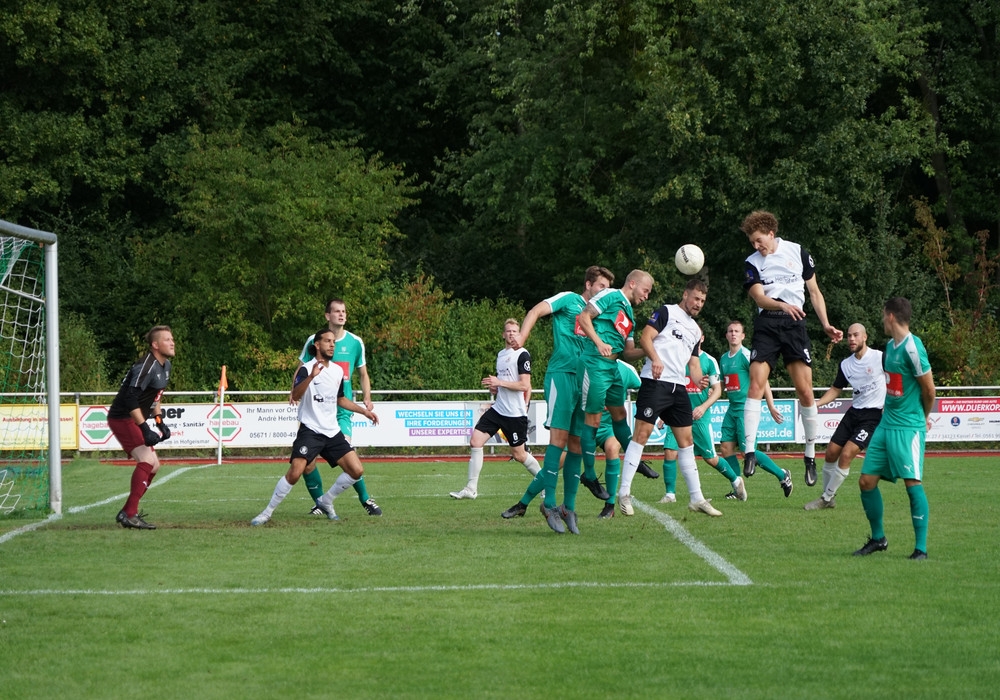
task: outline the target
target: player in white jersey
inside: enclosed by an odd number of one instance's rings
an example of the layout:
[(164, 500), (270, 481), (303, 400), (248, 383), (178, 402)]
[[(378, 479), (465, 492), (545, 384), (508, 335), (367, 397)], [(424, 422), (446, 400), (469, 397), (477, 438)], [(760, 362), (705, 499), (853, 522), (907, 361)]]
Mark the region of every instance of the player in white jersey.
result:
[(364, 415), (376, 425), (379, 419), (371, 410), (350, 400), (344, 394), (344, 373), (340, 366), (332, 362), (336, 343), (334, 332), (327, 327), (315, 334), (310, 354), (315, 358), (301, 366), (296, 374), (291, 398), (299, 404), (299, 429), (293, 444), (289, 470), (277, 483), (268, 506), (250, 522), (252, 526), (265, 525), (305, 471), (305, 467), (321, 455), (331, 466), (340, 466), (343, 471), (328, 492), (317, 500), (317, 504), (331, 521), (338, 519), (333, 507), (333, 500), (337, 495), (353, 485), (363, 474), (363, 467), (357, 454), (341, 432), (337, 415), (339, 407)]
[(468, 468), (468, 482), (462, 490), (450, 492), (451, 497), (457, 499), (475, 499), (478, 494), (478, 481), (483, 465), (483, 446), (500, 430), (511, 447), (513, 458), (524, 466), (533, 477), (541, 470), (538, 462), (525, 448), (528, 430), (527, 407), (531, 389), (531, 360), (529, 352), (521, 347), (520, 326), (516, 319), (510, 318), (505, 321), (503, 335), (506, 347), (498, 353), (496, 368), (497, 374), (482, 379), (482, 385), (488, 388), (495, 397), (494, 403), (477, 422), (470, 438), (471, 453)]
[(818, 413), (813, 392), (810, 343), (806, 328), (804, 307), (806, 290), (825, 333), (835, 342), (841, 341), (843, 333), (829, 323), (825, 301), (818, 285), (813, 257), (798, 244), (777, 237), (778, 221), (769, 211), (754, 211), (745, 218), (740, 227), (756, 252), (746, 258), (744, 287), (758, 307), (752, 343), (749, 389), (744, 409), (744, 425), (746, 444), (744, 459), (744, 476), (752, 476), (756, 466), (756, 442), (765, 387), (780, 355), (792, 380), (799, 401), (806, 441), (805, 450), (805, 480), (808, 487), (816, 483), (815, 444), (818, 427)]
[(640, 344), (647, 357), (640, 375), (642, 382), (636, 400), (635, 428), (625, 453), (622, 477), (618, 492), (620, 508), (627, 515), (633, 515), (630, 488), (645, 446), (657, 420), (661, 419), (671, 428), (678, 446), (677, 466), (687, 483), (690, 496), (689, 509), (715, 516), (722, 516), (703, 495), (695, 461), (692, 431), (693, 415), (687, 388), (689, 378), (696, 385), (701, 384), (700, 341), (703, 334), (695, 319), (703, 307), (707, 296), (707, 287), (701, 279), (693, 278), (688, 283), (678, 304), (661, 306), (650, 318), (640, 337)]
[[(328, 328), (334, 332), (336, 341), (333, 362), (342, 368), (344, 375), (344, 390), (347, 397), (353, 400), (352, 376), (357, 373), (362, 392), (362, 404), (370, 410), (374, 409), (371, 394), (370, 380), (367, 369), (364, 343), (360, 337), (346, 330), (347, 312), (346, 304), (342, 299), (334, 298), (327, 301), (325, 316), (328, 322)], [(353, 486), (359, 501), (367, 513), (372, 516), (382, 516), (382, 510), (368, 492), (365, 480), (363, 476)], [(324, 493), (321, 475), (314, 462), (306, 467), (303, 479), (311, 496), (316, 500)], [(352, 436), (352, 412), (347, 410), (338, 410), (338, 419), (341, 430), (349, 441)], [(308, 351), (315, 337), (311, 336), (305, 341), (299, 360), (304, 364), (311, 359)], [(324, 514), (323, 509), (316, 505), (311, 512), (317, 515)]]
[(832, 385), (817, 402), (817, 407), (825, 406), (840, 396), (842, 390), (848, 386), (853, 387), (852, 404), (837, 427), (826, 448), (822, 472), (824, 492), (819, 498), (804, 505), (804, 510), (834, 509), (836, 492), (849, 474), (851, 462), (859, 452), (867, 447), (874, 431), (881, 419), (886, 395), (882, 352), (868, 347), (866, 328), (857, 322), (849, 327), (846, 335), (849, 349), (853, 352), (840, 363), (837, 375)]

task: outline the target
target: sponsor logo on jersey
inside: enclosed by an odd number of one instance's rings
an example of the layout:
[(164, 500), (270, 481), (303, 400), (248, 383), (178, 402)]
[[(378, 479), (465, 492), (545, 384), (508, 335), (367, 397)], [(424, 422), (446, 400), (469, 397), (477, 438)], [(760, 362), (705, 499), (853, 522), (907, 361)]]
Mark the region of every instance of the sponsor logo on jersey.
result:
[(738, 374), (734, 373), (725, 375), (725, 388), (727, 392), (739, 392), (741, 387)]
[(619, 311), (614, 323), (615, 328), (623, 338), (627, 338), (632, 331), (634, 323), (624, 311)]
[(903, 397), (903, 385), (902, 376), (900, 373), (886, 372), (887, 378), (887, 394), (896, 397)]

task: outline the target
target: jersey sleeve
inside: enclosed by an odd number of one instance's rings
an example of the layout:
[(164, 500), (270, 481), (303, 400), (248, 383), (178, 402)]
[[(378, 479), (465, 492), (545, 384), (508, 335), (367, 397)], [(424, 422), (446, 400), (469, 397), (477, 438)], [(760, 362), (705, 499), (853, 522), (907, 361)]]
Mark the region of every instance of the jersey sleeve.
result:
[(805, 248), (801, 248), (802, 272), (802, 276), (803, 280), (808, 280), (814, 277), (816, 270), (814, 258), (812, 256)]
[(530, 353), (523, 349), (517, 360), (517, 369), (518, 375), (527, 374), (531, 375), (531, 360)]
[(744, 290), (748, 290), (755, 285), (762, 284), (762, 282), (759, 269), (753, 264), (748, 259), (745, 263), (744, 280), (743, 286)]
[(550, 313), (555, 314), (568, 306), (572, 296), (572, 292), (560, 292), (544, 300), (550, 306)]
[(721, 370), (718, 361), (713, 357), (709, 356), (708, 358), (711, 362), (711, 370), (707, 373), (710, 381), (710, 386), (721, 383)]
[(638, 390), (641, 386), (641, 378), (634, 366), (621, 360), (617, 360), (618, 364), (619, 372), (626, 390)]
[(308, 347), (314, 341), (314, 336), (310, 335), (305, 342), (299, 356), (300, 363), (305, 363), (312, 359), (309, 355), (307, 351)]
[(305, 380), (309, 375), (309, 374), (304, 365), (299, 367), (297, 371), (293, 382), (293, 386), (296, 386)]
[(652, 326), (658, 333), (663, 331), (669, 320), (669, 310), (667, 305), (662, 305), (652, 314), (647, 323), (648, 326)]
[(356, 336), (358, 344), (358, 348), (356, 368), (363, 367), (366, 365), (366, 355), (365, 346), (363, 341), (360, 337)]
[(841, 390), (845, 388), (850, 384), (843, 370), (843, 366), (842, 364), (838, 366), (838, 371), (835, 379), (832, 386)]
[(906, 353), (912, 364), (914, 377), (918, 377), (922, 376), (931, 370), (931, 368), (926, 351), (921, 340), (915, 336), (911, 335), (910, 338), (911, 342), (907, 344)]
[(133, 383), (122, 387), (120, 394), (122, 402), (128, 413), (140, 407), (139, 400), (141, 392), (141, 388)]
[(598, 316), (607, 309), (609, 304), (609, 296), (616, 291), (614, 288), (607, 288), (594, 295), (587, 303), (588, 307), (593, 308), (597, 313)]

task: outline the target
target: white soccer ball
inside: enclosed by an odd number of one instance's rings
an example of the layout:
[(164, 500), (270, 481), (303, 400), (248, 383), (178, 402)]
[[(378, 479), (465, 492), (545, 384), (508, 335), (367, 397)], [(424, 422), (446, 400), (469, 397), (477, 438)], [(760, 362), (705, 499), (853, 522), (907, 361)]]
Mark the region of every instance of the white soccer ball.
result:
[(698, 246), (691, 244), (685, 244), (678, 249), (675, 255), (675, 265), (680, 272), (685, 275), (695, 275), (701, 270), (704, 264), (704, 253)]

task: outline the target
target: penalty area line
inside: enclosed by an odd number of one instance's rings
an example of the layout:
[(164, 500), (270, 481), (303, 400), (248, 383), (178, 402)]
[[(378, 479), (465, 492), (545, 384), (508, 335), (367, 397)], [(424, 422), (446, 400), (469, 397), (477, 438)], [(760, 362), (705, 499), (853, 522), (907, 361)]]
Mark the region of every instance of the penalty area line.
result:
[[(33, 531), (53, 522), (60, 520), (63, 516), (59, 514), (51, 514), (43, 520), (15, 529), (0, 536), (0, 545), (20, 535)], [(126, 492), (87, 505), (70, 507), (66, 509), (67, 513), (73, 514), (85, 512), (91, 509), (126, 499), (130, 494)], [(212, 466), (216, 466), (214, 463), (200, 466), (182, 467), (154, 481), (149, 487), (151, 489), (159, 486), (188, 471), (196, 469), (202, 469)]]
[(154, 595), (222, 595), (281, 594), (431, 593), (440, 592), (509, 591), (530, 591), (564, 589), (637, 589), (695, 587), (722, 587), (735, 585), (729, 582), (712, 581), (680, 581), (676, 582), (575, 582), (511, 584), (434, 585), (420, 586), (320, 587), (232, 588), (183, 588), (111, 590), (101, 589), (66, 589), (0, 590), (0, 597), (7, 596), (131, 596)]
[(749, 577), (703, 543), (697, 539), (674, 519), (668, 515), (632, 497), (633, 506), (657, 520), (666, 530), (693, 553), (725, 576), (731, 585), (747, 586), (753, 583)]

